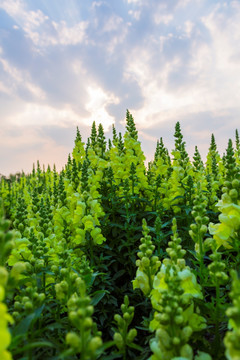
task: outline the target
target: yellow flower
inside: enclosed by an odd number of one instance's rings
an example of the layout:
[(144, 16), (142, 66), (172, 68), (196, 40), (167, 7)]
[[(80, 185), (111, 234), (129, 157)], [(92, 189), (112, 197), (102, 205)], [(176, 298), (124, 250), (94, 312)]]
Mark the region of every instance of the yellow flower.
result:
[(81, 244), (85, 242), (85, 236), (86, 230), (78, 228), (76, 230), (76, 235), (74, 239), (74, 243), (79, 244)]
[(181, 280), (181, 287), (183, 288), (184, 292), (184, 294), (189, 294), (193, 296), (194, 297), (202, 299), (203, 297), (201, 290), (201, 286), (197, 283), (195, 275), (194, 275), (188, 267), (185, 268), (185, 269), (179, 272), (178, 271), (178, 275)]
[(91, 231), (91, 235), (93, 239), (95, 244), (99, 244), (99, 245), (103, 243), (103, 242), (107, 240), (105, 238), (101, 233), (101, 229), (97, 227), (96, 227), (92, 230)]
[[(4, 328), (0, 328), (0, 340), (1, 338), (0, 345), (0, 353), (4, 350), (9, 346), (11, 341), (11, 337), (9, 332), (6, 328), (2, 327)], [(2, 321), (1, 320), (0, 325), (2, 325)]]
[[(11, 359), (11, 354), (7, 351), (6, 350), (9, 345), (10, 345), (11, 341), (11, 336), (9, 332), (7, 327), (9, 322), (12, 323), (13, 323), (13, 319), (12, 318), (7, 312), (7, 307), (5, 304), (1, 303), (0, 304), (0, 352), (0, 359)], [(1, 290), (1, 286), (0, 288)]]
[(84, 230), (90, 230), (94, 229), (94, 220), (92, 216), (90, 215), (86, 215), (88, 216), (84, 216), (82, 219), (82, 223), (84, 224)]
[(220, 223), (216, 224), (210, 223), (209, 226), (209, 231), (215, 240), (218, 248), (222, 245), (226, 248), (229, 249), (233, 247), (229, 244), (230, 238), (230, 237), (234, 235), (234, 229), (231, 227), (230, 227), (224, 223)]
[(225, 354), (227, 359), (230, 360), (239, 360), (240, 358), (239, 342), (240, 338), (240, 332), (239, 330), (237, 331), (228, 331), (225, 336), (224, 340), (224, 344), (226, 349)]
[(83, 202), (78, 200), (77, 202), (77, 206), (75, 212), (77, 215), (83, 216), (85, 212), (86, 206), (87, 205)]
[(237, 230), (240, 226), (240, 213), (236, 209), (232, 208), (231, 209), (229, 205), (229, 207), (228, 211), (226, 214), (224, 210), (223, 213), (219, 215), (219, 219), (221, 223), (224, 223), (232, 227)]
[(132, 281), (133, 285), (133, 289), (138, 288), (140, 288), (144, 294), (145, 295), (149, 294), (150, 290), (149, 279), (146, 273), (145, 273), (138, 268), (136, 273), (136, 277), (135, 280)]
[[(184, 269), (180, 271), (181, 270), (177, 267), (178, 271), (179, 270), (177, 274), (181, 281), (181, 286), (184, 291), (184, 294), (188, 294), (201, 299), (203, 298), (200, 285), (197, 283), (195, 275), (192, 273), (189, 267), (185, 267)], [(153, 288), (159, 292), (162, 292), (168, 289), (168, 285), (165, 281), (166, 271), (166, 265), (162, 264), (161, 268), (157, 275), (154, 277)], [(172, 267), (170, 270), (170, 275), (174, 277), (174, 272)]]
[(10, 352), (5, 350), (4, 350), (1, 355), (1, 360), (12, 360), (12, 356)]

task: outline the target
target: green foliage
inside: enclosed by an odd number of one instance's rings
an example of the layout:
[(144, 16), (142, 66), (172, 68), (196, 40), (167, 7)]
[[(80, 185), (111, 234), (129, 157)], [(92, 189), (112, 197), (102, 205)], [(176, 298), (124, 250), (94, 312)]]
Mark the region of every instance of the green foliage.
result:
[(236, 130), (235, 149), (230, 139), (224, 156), (219, 155), (213, 134), (205, 165), (196, 146), (192, 162), (188, 156), (179, 121), (174, 129), (175, 147), (169, 154), (162, 139), (158, 140), (154, 157), (146, 169), (144, 156), (133, 117), (127, 109), (126, 116), (126, 131), (123, 135), (112, 128), (112, 141), (106, 139), (102, 125), (93, 123), (90, 136), (84, 145), (80, 132), (77, 128), (73, 151), (68, 157), (67, 164), (60, 173), (48, 166), (46, 171), (38, 161), (30, 174), (21, 173), (0, 179), (0, 331), (4, 336), (0, 348), (0, 358), (17, 360), (58, 359), (69, 360), (82, 359), (153, 359), (211, 360), (238, 359), (239, 353), (239, 280), (236, 274), (240, 264), (240, 186), (239, 169), (240, 163), (239, 136)]

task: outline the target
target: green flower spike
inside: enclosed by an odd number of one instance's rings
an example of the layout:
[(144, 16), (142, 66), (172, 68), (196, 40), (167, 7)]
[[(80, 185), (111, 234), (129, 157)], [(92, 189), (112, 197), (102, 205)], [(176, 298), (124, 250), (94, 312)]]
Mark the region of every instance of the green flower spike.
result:
[(94, 310), (93, 306), (91, 305), (91, 301), (90, 297), (86, 293), (86, 286), (83, 280), (79, 276), (75, 281), (78, 291), (72, 295), (68, 302), (69, 319), (78, 331), (76, 332), (72, 331), (66, 334), (66, 343), (71, 347), (66, 353), (66, 355), (72, 355), (81, 354), (81, 360), (95, 360), (101, 353), (101, 348), (102, 344), (101, 333), (97, 331), (96, 323), (93, 322), (92, 317)]
[(114, 317), (115, 323), (116, 321), (118, 332), (117, 330), (114, 334), (114, 341), (121, 354), (123, 354), (124, 359), (126, 359), (126, 355), (127, 347), (131, 347), (140, 350), (142, 349), (135, 344), (134, 345), (134, 340), (137, 335), (137, 330), (134, 328), (128, 330), (128, 328), (132, 321), (134, 316), (134, 308), (133, 306), (129, 306), (129, 300), (127, 294), (124, 298), (124, 302), (121, 306), (121, 308), (123, 316), (116, 314)]
[(158, 311), (154, 313), (154, 318), (150, 324), (150, 330), (156, 330), (155, 336), (150, 343), (150, 347), (153, 353), (151, 360), (165, 360), (180, 359), (193, 360), (193, 352), (192, 348), (188, 343), (193, 332), (202, 330), (206, 327), (206, 323), (205, 319), (194, 311), (193, 297), (189, 294), (185, 294), (185, 292), (181, 285), (182, 280), (178, 274), (177, 266), (168, 264), (165, 273), (165, 277), (166, 289), (162, 291), (156, 302), (156, 293), (153, 294), (154, 302), (152, 300), (153, 307), (156, 305)]
[(156, 273), (159, 268), (161, 263), (158, 257), (153, 255), (153, 251), (155, 250), (155, 246), (152, 243), (151, 237), (152, 236), (148, 235), (150, 230), (148, 229), (147, 224), (145, 219), (143, 219), (142, 228), (143, 226), (143, 233), (144, 237), (141, 238), (141, 244), (139, 247), (138, 257), (140, 258), (136, 262), (137, 267), (138, 267), (135, 280), (133, 280), (133, 289), (140, 288), (144, 294), (144, 295), (148, 296), (153, 288), (153, 280)]

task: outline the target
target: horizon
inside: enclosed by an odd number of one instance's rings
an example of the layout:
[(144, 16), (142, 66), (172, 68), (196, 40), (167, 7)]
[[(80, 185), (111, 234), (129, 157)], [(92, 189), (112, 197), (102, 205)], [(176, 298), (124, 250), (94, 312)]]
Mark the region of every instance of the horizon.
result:
[[(57, 172), (63, 171), (67, 162), (69, 154), (72, 159), (72, 151), (70, 153), (66, 154), (66, 161), (62, 164), (62, 168), (58, 167), (55, 163), (50, 164), (48, 163), (41, 163), (38, 159), (30, 165), (32, 165), (31, 169), (27, 172), (22, 169), (14, 173), (4, 174), (0, 173), (0, 178), (2, 177), (9, 178), (14, 175), (23, 174), (28, 175), (32, 172), (33, 168), (37, 168), (38, 162), (41, 169), (46, 171), (49, 166), (51, 171), (55, 165)], [(147, 158), (144, 151), (141, 140), (139, 137), (139, 132), (137, 128), (136, 129), (138, 132), (138, 141), (140, 141), (142, 150), (145, 156), (145, 159), (144, 163), (147, 170), (148, 166), (148, 163), (154, 160), (154, 156), (156, 148), (157, 142), (156, 144), (151, 158)], [(173, 130), (172, 139), (172, 147), (170, 150), (166, 145), (170, 157), (172, 162), (173, 158), (172, 152), (174, 149), (175, 141), (174, 136), (174, 132)], [(209, 146), (206, 152), (204, 158), (201, 153), (200, 154), (205, 167), (206, 164), (208, 151), (210, 146), (211, 138), (209, 140)], [(186, 150), (189, 156), (190, 161), (192, 164), (194, 153), (190, 154), (188, 151), (188, 147), (185, 140), (184, 135), (183, 136), (183, 140), (185, 143)], [(236, 133), (237, 129), (235, 129), (235, 139), (231, 138), (233, 144), (233, 148), (236, 149)], [(112, 131), (110, 137), (107, 137), (105, 131), (104, 133), (106, 140), (107, 150), (108, 148), (108, 139), (112, 140)], [(89, 132), (89, 136), (85, 139), (81, 138), (85, 148), (87, 141), (91, 134)], [(219, 151), (217, 142), (216, 142), (217, 150), (221, 158), (226, 152), (220, 153)], [(73, 140), (73, 146), (72, 150), (73, 150), (74, 146), (74, 142), (76, 135)], [(123, 133), (122, 131), (123, 136), (126, 130), (125, 128)], [(211, 134), (211, 136), (214, 135), (216, 141), (215, 134)], [(227, 149), (227, 142), (225, 147)], [(162, 138), (164, 144), (165, 146), (164, 140)], [(179, 126), (181, 127), (181, 122)], [(181, 133), (183, 133), (181, 128)], [(80, 133), (81, 135), (81, 131), (79, 129)], [(77, 133), (77, 126), (76, 131)], [(90, 130), (91, 133), (91, 127)]]

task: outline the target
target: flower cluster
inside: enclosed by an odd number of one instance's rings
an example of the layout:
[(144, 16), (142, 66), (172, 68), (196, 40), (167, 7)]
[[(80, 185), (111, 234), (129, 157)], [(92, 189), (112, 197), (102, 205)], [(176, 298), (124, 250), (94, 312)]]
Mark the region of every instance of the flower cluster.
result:
[(123, 316), (118, 315), (120, 314), (115, 314), (114, 319), (117, 325), (117, 329), (114, 334), (114, 341), (120, 353), (124, 355), (124, 358), (126, 355), (126, 351), (128, 346), (133, 347), (134, 340), (137, 335), (137, 330), (134, 328), (128, 330), (128, 328), (132, 321), (134, 316), (134, 308), (133, 306), (129, 306), (129, 301), (128, 296), (124, 296), (124, 302), (121, 306), (121, 309)]
[(143, 219), (142, 227), (143, 229), (143, 234), (145, 236), (141, 238), (141, 244), (139, 247), (138, 257), (140, 258), (136, 262), (136, 266), (138, 267), (135, 280), (133, 280), (133, 289), (140, 288), (144, 295), (148, 296), (152, 290), (154, 277), (161, 264), (157, 256), (153, 256), (153, 252), (155, 247), (152, 243), (151, 237), (152, 236), (148, 235), (150, 231), (148, 227), (145, 219)]
[(70, 298), (67, 303), (68, 307), (69, 318), (71, 322), (77, 330), (77, 332), (72, 331), (67, 333), (66, 338), (66, 343), (70, 346), (70, 350), (65, 354), (70, 355), (81, 354), (81, 359), (86, 360), (94, 360), (100, 355), (101, 351), (102, 341), (101, 336), (101, 332), (97, 331), (96, 324), (93, 322), (92, 317), (94, 310), (93, 306), (91, 305), (91, 301), (90, 297), (86, 295), (86, 286), (84, 282), (81, 278), (76, 278), (77, 291)]

